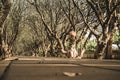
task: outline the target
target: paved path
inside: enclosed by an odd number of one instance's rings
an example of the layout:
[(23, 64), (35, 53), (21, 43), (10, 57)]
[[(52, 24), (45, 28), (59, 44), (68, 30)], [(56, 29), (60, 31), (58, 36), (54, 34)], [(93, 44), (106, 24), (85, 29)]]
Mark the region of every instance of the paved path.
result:
[(84, 59), (78, 60), (80, 59), (69, 59), (51, 58), (42, 58), (24, 57), (15, 58), (17, 57), (13, 58), (10, 58), (3, 61), (0, 61), (0, 80), (120, 80), (120, 61), (118, 60), (100, 60)]

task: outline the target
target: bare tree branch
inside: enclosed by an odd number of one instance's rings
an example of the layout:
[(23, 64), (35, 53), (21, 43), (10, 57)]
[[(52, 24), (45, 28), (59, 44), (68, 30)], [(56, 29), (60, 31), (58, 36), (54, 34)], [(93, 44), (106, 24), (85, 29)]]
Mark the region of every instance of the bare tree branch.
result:
[(93, 4), (91, 0), (86, 0), (87, 2), (94, 11), (96, 15), (96, 17), (97, 17), (99, 22), (101, 23), (99, 24), (103, 26), (102, 15), (98, 13), (100, 12), (97, 12), (101, 10), (97, 10), (94, 5), (94, 2)]
[(117, 2), (113, 7), (110, 12), (108, 16), (107, 14), (107, 19), (105, 21), (103, 25), (104, 26), (110, 23), (111, 20), (115, 11), (118, 6), (120, 6), (120, 2)]
[(107, 15), (111, 14), (110, 13), (110, 1), (109, 0), (105, 0), (106, 9), (107, 11)]
[[(66, 11), (63, 6), (61, 0), (60, 3), (65, 14), (69, 21), (71, 25), (71, 28), (72, 26), (75, 32), (75, 26), (72, 20), (71, 19), (71, 13), (70, 10), (71, 12), (70, 6), (70, 2), (69, 5), (69, 9), (68, 7), (69, 13), (67, 15)], [(70, 0), (68, 0), (68, 1), (69, 1)], [(64, 2), (65, 2), (65, 1), (64, 0)]]
[(0, 27), (2, 27), (2, 25), (4, 22), (10, 10), (11, 3), (10, 0), (1, 0), (4, 7), (2, 8), (4, 9), (2, 17), (0, 17)]
[(81, 15), (84, 22), (87, 27), (92, 33), (93, 34), (96, 36), (99, 36), (93, 31), (95, 30), (91, 29), (84, 16), (81, 10), (76, 4), (74, 0), (72, 0), (74, 5), (79, 11), (79, 12)]

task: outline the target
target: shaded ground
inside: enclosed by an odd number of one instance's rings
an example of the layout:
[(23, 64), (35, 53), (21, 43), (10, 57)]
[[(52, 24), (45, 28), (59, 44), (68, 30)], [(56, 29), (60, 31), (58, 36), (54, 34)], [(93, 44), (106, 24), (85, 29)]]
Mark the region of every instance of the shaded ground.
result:
[[(120, 78), (120, 61), (114, 60), (96, 60), (90, 59), (92, 60), (84, 59), (81, 60), (77, 59), (69, 59), (51, 58), (39, 58), (21, 57), (16, 60), (8, 59), (4, 61), (0, 61), (0, 70), (1, 76), (0, 80), (119, 80)], [(11, 60), (13, 61), (8, 61)], [(69, 74), (66, 74), (67, 73)]]

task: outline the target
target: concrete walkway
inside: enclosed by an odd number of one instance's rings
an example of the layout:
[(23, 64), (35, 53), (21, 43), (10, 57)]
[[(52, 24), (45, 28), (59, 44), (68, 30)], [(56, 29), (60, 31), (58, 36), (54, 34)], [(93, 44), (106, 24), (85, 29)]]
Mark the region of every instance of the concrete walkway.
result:
[(16, 57), (12, 58), (6, 59), (2, 61), (0, 61), (0, 80), (119, 80), (120, 78), (120, 61), (118, 60), (103, 60), (85, 59), (74, 59), (56, 58), (42, 58), (36, 57), (38, 58), (32, 57)]
[(0, 61), (0, 76), (2, 76), (2, 75), (5, 71), (11, 61)]

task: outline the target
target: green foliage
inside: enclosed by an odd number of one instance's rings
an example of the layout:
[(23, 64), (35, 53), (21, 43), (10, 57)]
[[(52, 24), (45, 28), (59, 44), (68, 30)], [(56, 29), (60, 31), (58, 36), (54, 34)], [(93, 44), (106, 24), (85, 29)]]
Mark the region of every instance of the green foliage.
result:
[(120, 40), (120, 35), (119, 34), (115, 34), (113, 38), (113, 41), (116, 42)]
[(92, 41), (91, 43), (90, 41), (87, 47), (87, 51), (93, 51), (91, 52), (95, 51), (95, 50), (97, 43)]
[[(120, 34), (115, 34), (113, 37), (113, 43), (117, 45), (120, 50)], [(118, 53), (119, 53), (119, 52), (118, 51)]]

